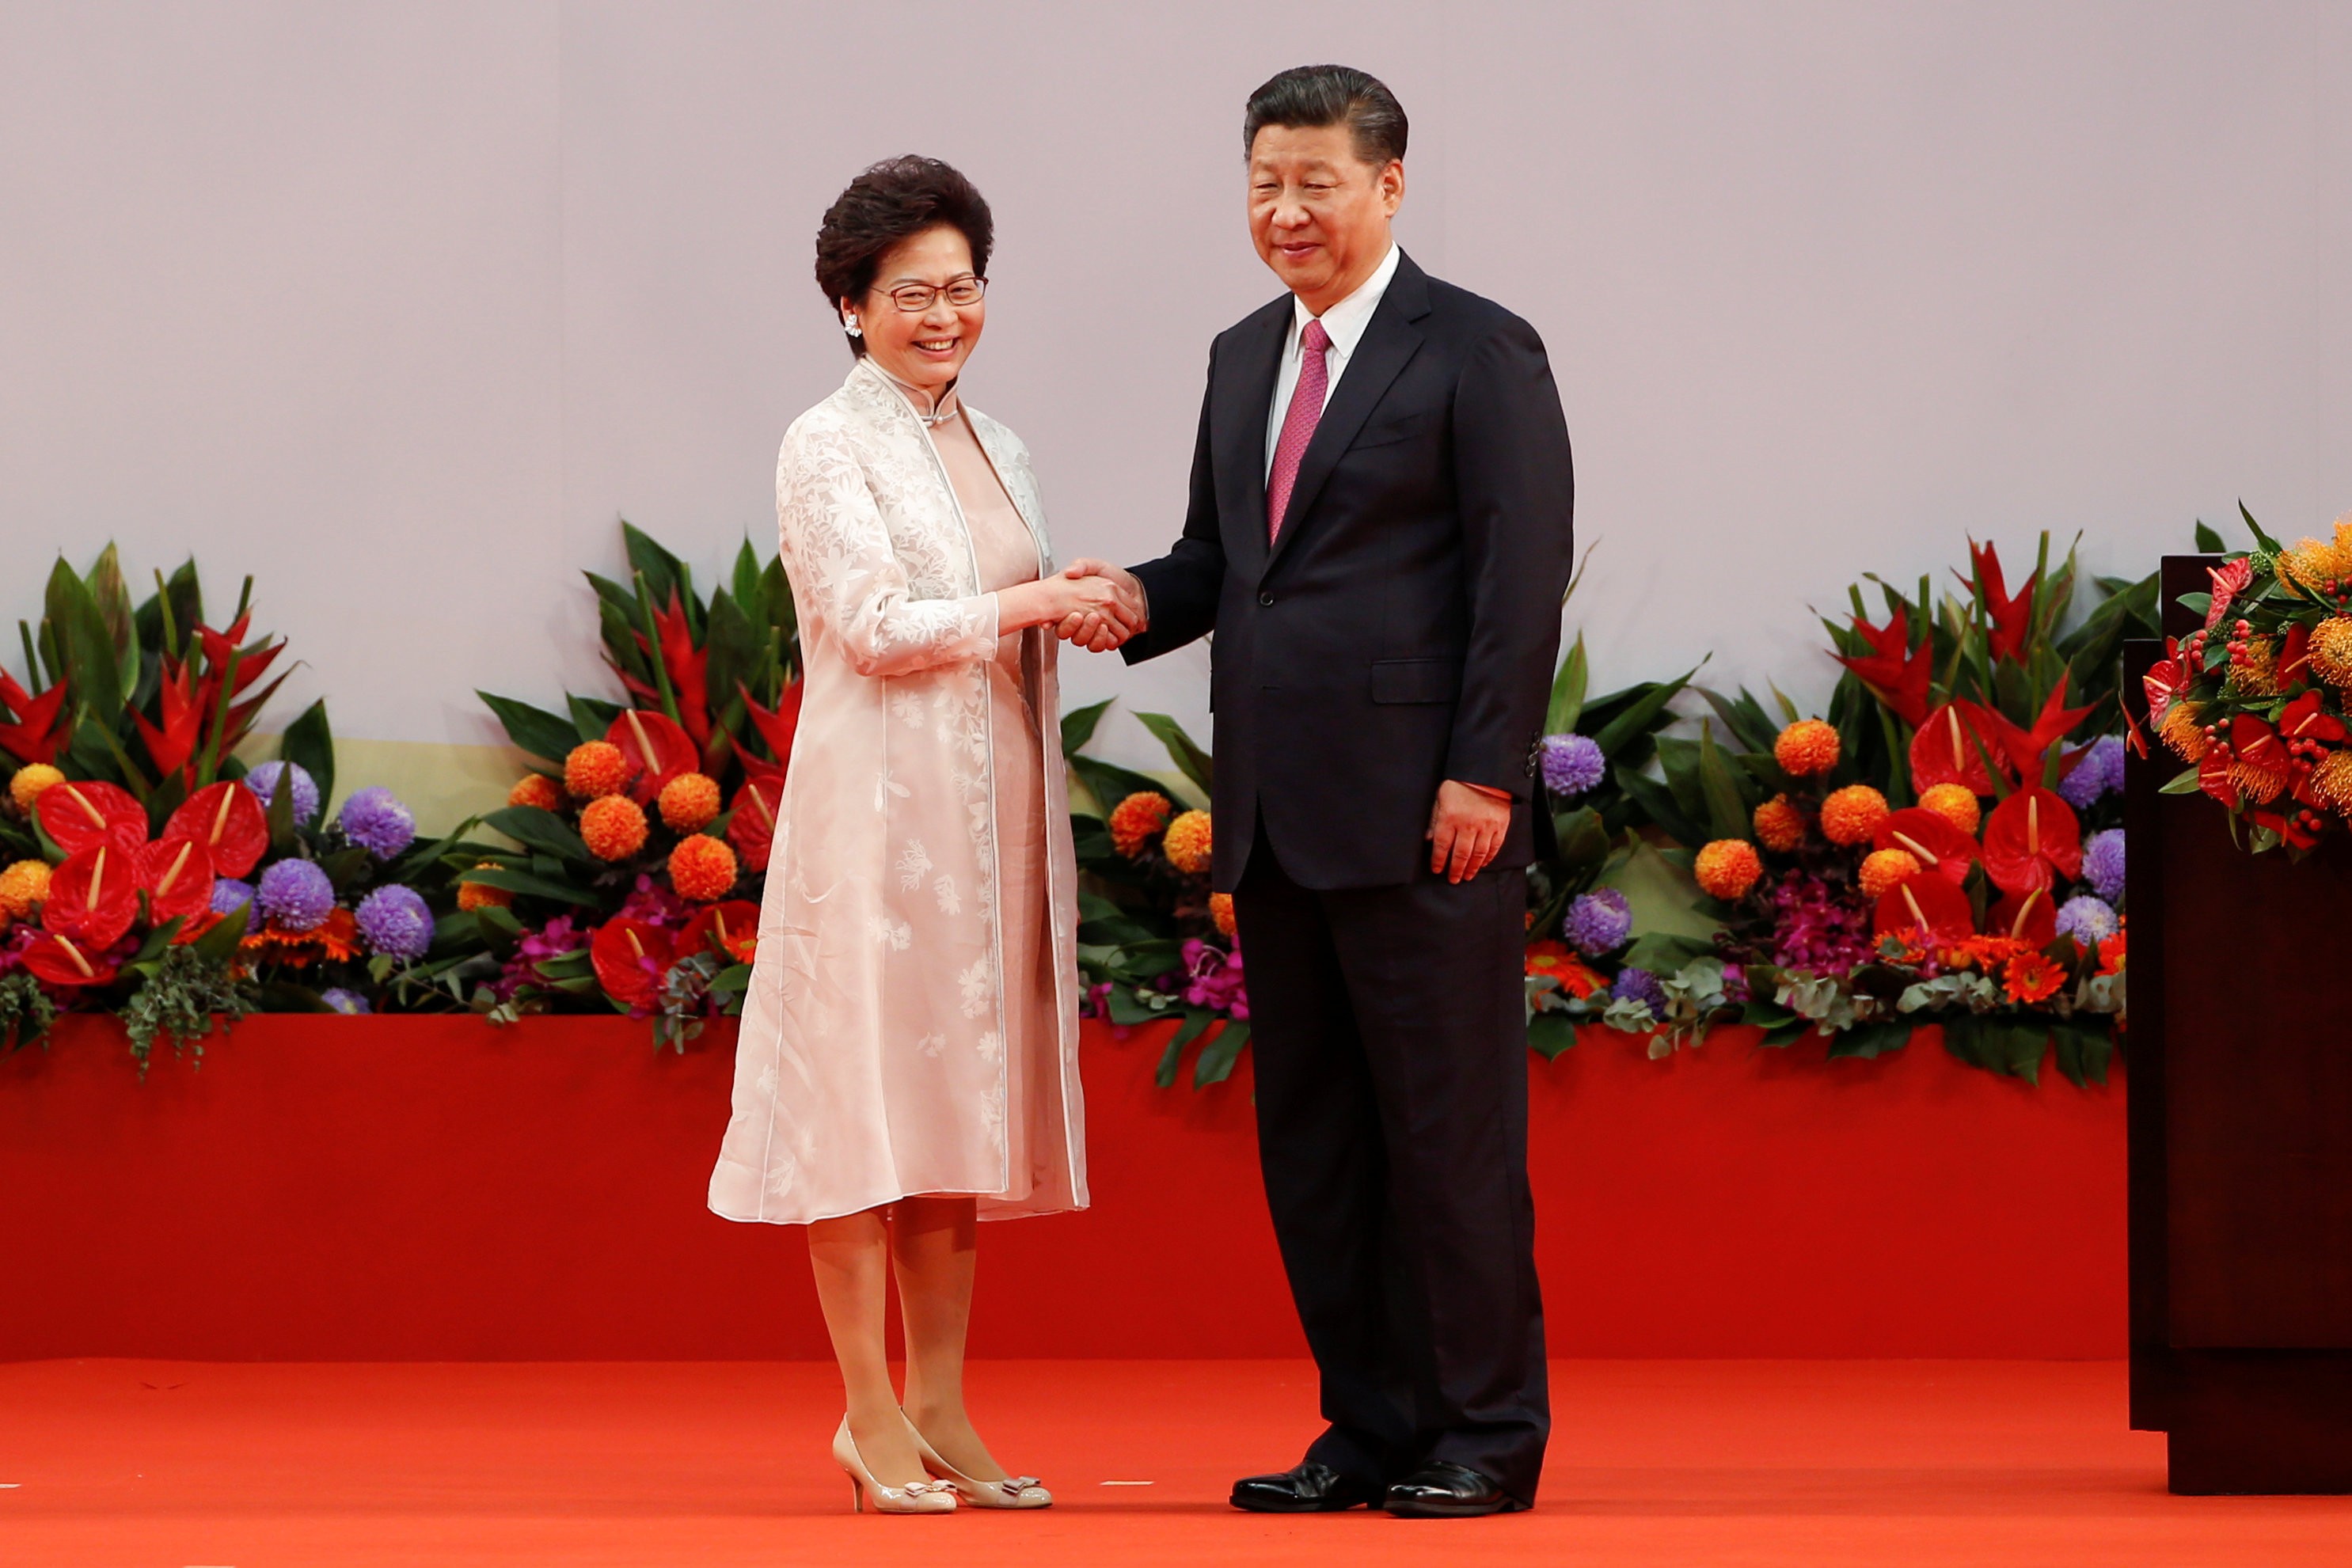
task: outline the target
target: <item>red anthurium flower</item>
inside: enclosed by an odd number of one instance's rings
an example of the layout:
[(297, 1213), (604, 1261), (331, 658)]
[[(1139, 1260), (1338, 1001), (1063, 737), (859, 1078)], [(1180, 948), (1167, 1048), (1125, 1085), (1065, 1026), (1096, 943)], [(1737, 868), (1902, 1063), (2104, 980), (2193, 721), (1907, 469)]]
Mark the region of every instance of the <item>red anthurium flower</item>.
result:
[(2068, 683), (2063, 674), (2030, 729), (2021, 729), (2000, 712), (1988, 708), (1983, 715), (1991, 735), (1998, 737), (2006, 760), (2021, 781), (2039, 783), (2045, 752), (2093, 710), (2088, 706), (2070, 710), (2063, 706)]
[(68, 689), (63, 681), (35, 696), (5, 672), (0, 670), (0, 712), (14, 716), (16, 722), (0, 725), (0, 749), (5, 749), (22, 764), (51, 763), (65, 739), (64, 707)]
[(133, 713), (133, 721), (160, 778), (177, 773), (194, 754), (209, 711), (196, 706), (193, 674), (186, 664), (165, 659), (157, 697), (162, 724), (152, 722), (142, 714)]
[(2297, 623), (2289, 630), (2279, 653), (2276, 664), (2276, 674), (2283, 686), (2309, 676), (2310, 645), (2311, 633), (2308, 625)]
[(1916, 652), (1908, 649), (1909, 632), (1906, 611), (1897, 604), (1886, 627), (1875, 627), (1857, 616), (1852, 630), (1870, 645), (1873, 653), (1865, 656), (1835, 655), (1837, 661), (1850, 670), (1906, 724), (1916, 727), (1927, 717), (1932, 667), (1932, 641), (1924, 638)]
[(1907, 877), (1878, 900), (1874, 914), (1874, 930), (1877, 935), (1919, 933), (1924, 945), (1941, 946), (1958, 943), (1974, 935), (1972, 913), (1968, 898), (1954, 882), (1932, 872), (1923, 872)]
[(2283, 769), (2288, 766), (2290, 757), (2277, 734), (2261, 718), (2250, 714), (2240, 714), (2233, 719), (2231, 731), (2231, 747), (2237, 760), (2256, 770), (2268, 771)]
[(2234, 810), (2240, 804), (2240, 792), (2231, 776), (2230, 758), (2216, 747), (2208, 751), (2199, 764), (2199, 782), (2200, 790)]
[(1981, 591), (1990, 625), (1989, 632), (1990, 651), (1994, 658), (2022, 659), (2032, 601), (2039, 579), (2039, 570), (2030, 575), (2015, 597), (2006, 594), (2002, 570), (1994, 546), (1989, 542), (1979, 547), (1971, 538), (1969, 548), (1978, 589)]
[(2221, 567), (2208, 569), (2211, 588), (2210, 601), (2204, 626), (2209, 632), (2219, 624), (2236, 596), (2252, 582), (2252, 567), (2245, 558), (2227, 561)]
[(2257, 809), (2247, 811), (2247, 819), (2256, 826), (2268, 829), (2277, 833), (2285, 843), (2296, 849), (2311, 849), (2318, 843), (2317, 834), (2310, 826), (2304, 813), (2290, 815)]
[(215, 873), (242, 878), (257, 863), (268, 845), (268, 831), (265, 810), (253, 792), (236, 781), (222, 781), (197, 790), (173, 813), (164, 829), (164, 839), (190, 838), (206, 849)]
[(1892, 813), (1876, 828), (1872, 844), (1874, 850), (1895, 848), (1910, 852), (1923, 868), (1957, 883), (1964, 881), (1979, 851), (1975, 840), (1944, 818), (1924, 808), (1911, 807)]
[(695, 741), (678, 723), (657, 712), (632, 708), (623, 710), (608, 728), (604, 738), (620, 748), (630, 764), (638, 770), (631, 793), (639, 805), (650, 805), (671, 779), (698, 768), (700, 752)]
[(2051, 887), (2058, 875), (2072, 879), (2081, 873), (2080, 829), (2074, 811), (2057, 793), (2037, 786), (2019, 789), (1994, 809), (1984, 824), (1983, 857), (1988, 873), (1996, 886), (2013, 894)]
[(70, 937), (51, 934), (37, 937), (21, 955), (22, 965), (38, 978), (54, 986), (82, 987), (107, 984), (116, 977), (117, 968), (104, 958), (101, 953)]
[(738, 962), (752, 962), (756, 946), (760, 905), (747, 900), (730, 900), (702, 907), (683, 927), (677, 938), (677, 951), (682, 957), (706, 949)]
[(209, 909), (215, 878), (210, 854), (194, 838), (167, 838), (144, 847), (138, 855), (140, 883), (148, 893), (151, 924), (161, 925), (174, 917), (190, 916)]
[(2143, 688), (2147, 700), (2150, 723), (2160, 723), (2170, 702), (2185, 683), (2184, 672), (2176, 659), (2168, 657), (2152, 664), (2143, 677)]
[(2288, 704), (2279, 716), (2277, 735), (2285, 741), (2341, 742), (2347, 738), (2347, 727), (2343, 723), (2325, 712), (2322, 695), (2315, 691), (2307, 691)]
[(598, 929), (591, 943), (592, 964), (605, 994), (633, 1009), (649, 1009), (657, 1000), (661, 984), (674, 958), (671, 935), (663, 928), (635, 919), (614, 918)]
[(71, 780), (49, 786), (35, 802), (35, 814), (50, 840), (70, 855), (101, 842), (113, 844), (126, 853), (136, 851), (147, 841), (146, 810), (129, 791), (113, 784), (90, 780)]
[(1918, 727), (1910, 746), (1910, 761), (1915, 787), (1923, 790), (1937, 784), (1958, 782), (1979, 795), (1991, 794), (1994, 786), (1985, 760), (1988, 755), (1997, 760), (2002, 757), (2000, 745), (1985, 721), (1986, 709), (1969, 699), (1957, 699), (1934, 709)]
[(2038, 949), (2049, 944), (2055, 936), (2056, 905), (2048, 889), (2039, 887), (2007, 894), (1988, 912), (1988, 934), (2010, 938)]
[[(769, 863), (782, 791), (782, 770), (765, 764), (766, 773), (751, 772), (734, 798), (726, 836), (747, 870), (763, 872)], [(756, 759), (744, 757), (748, 772)]]
[(139, 912), (140, 871), (138, 852), (128, 852), (103, 841), (69, 856), (55, 868), (41, 912), (43, 925), (48, 931), (79, 940), (90, 949), (102, 950), (121, 939), (135, 922)]

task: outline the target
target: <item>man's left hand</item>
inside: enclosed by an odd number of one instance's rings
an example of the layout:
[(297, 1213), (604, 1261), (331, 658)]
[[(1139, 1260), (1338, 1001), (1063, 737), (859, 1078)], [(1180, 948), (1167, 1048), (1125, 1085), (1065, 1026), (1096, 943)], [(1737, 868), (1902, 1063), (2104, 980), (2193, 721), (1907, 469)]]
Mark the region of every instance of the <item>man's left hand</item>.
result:
[(1459, 781), (1446, 780), (1440, 785), (1426, 837), (1433, 845), (1431, 871), (1458, 883), (1477, 874), (1498, 855), (1509, 826), (1513, 800), (1507, 795), (1493, 794)]

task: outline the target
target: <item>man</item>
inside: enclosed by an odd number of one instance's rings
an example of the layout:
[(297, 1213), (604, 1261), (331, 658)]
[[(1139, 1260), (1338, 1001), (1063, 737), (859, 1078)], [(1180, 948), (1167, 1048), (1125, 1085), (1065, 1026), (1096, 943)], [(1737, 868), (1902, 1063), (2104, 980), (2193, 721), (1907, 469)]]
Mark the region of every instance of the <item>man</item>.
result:
[[(1352, 68), (1311, 66), (1281, 73), (1252, 95), (1244, 119), (1251, 232), (1260, 255), (1290, 290), (1214, 340), (1182, 537), (1165, 557), (1126, 571), (1088, 560), (1123, 583), (1130, 662), (1159, 655), (1213, 631), (1215, 886), (1234, 893), (1251, 988), (1261, 1157), (1270, 1207), (1297, 1309), (1320, 1370), (1326, 1430), (1296, 1469), (1236, 1483), (1238, 1508), (1309, 1512), (1372, 1504), (1408, 1517), (1475, 1516), (1532, 1505), (1549, 1421), (1528, 1176), (1522, 951), (1536, 756), (1571, 561), (1572, 463), (1559, 401), (1538, 333), (1497, 305), (1427, 277), (1390, 237), (1404, 190), (1405, 115), (1383, 84)], [(1063, 629), (1091, 647), (1116, 645), (1127, 628), (1094, 616)]]

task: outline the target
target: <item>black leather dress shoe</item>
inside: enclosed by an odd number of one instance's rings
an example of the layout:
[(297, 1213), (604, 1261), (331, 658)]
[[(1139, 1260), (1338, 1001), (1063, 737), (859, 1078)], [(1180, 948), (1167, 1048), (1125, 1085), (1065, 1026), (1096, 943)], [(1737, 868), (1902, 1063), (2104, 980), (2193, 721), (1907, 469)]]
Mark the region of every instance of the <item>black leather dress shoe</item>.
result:
[(1234, 1485), (1230, 1500), (1234, 1507), (1253, 1511), (1288, 1513), (1342, 1511), (1358, 1506), (1377, 1506), (1381, 1500), (1381, 1489), (1350, 1479), (1320, 1463), (1309, 1460), (1286, 1472), (1244, 1478)]
[(1412, 1518), (1447, 1518), (1474, 1517), (1525, 1510), (1528, 1505), (1503, 1490), (1496, 1481), (1482, 1473), (1450, 1461), (1433, 1460), (1388, 1489), (1384, 1506), (1393, 1516)]

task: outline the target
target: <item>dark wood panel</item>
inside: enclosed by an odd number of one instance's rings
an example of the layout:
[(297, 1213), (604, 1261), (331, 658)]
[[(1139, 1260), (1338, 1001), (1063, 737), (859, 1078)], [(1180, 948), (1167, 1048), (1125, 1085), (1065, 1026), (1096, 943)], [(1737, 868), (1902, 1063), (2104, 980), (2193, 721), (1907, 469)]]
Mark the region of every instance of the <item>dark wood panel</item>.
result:
[(2179, 1494), (2352, 1493), (2352, 1354), (2179, 1352), (2174, 1361), (2171, 1399), (2175, 1417), (2168, 1439), (2169, 1489)]

